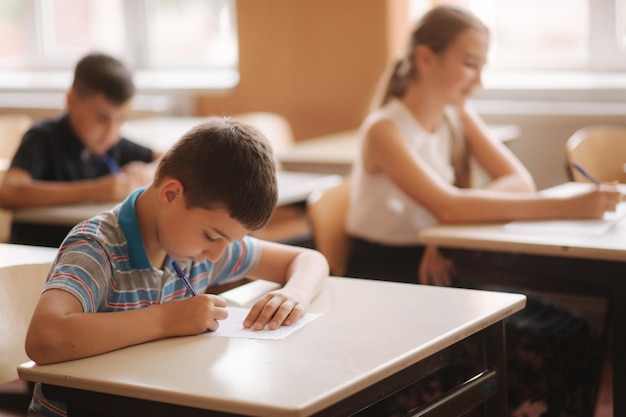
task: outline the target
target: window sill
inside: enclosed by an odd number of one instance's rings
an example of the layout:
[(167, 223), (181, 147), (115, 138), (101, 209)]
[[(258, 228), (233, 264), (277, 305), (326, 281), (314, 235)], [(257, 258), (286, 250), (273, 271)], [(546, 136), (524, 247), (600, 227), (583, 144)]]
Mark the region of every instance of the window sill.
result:
[(483, 89), (476, 94), (476, 99), (500, 99), (562, 101), (578, 100), (587, 102), (591, 101), (608, 102), (626, 102), (626, 76), (625, 72), (609, 71), (524, 71), (502, 70), (485, 70), (483, 76)]
[[(229, 70), (139, 70), (134, 73), (134, 80), (138, 91), (142, 93), (146, 92), (151, 93), (169, 91), (192, 91), (199, 90), (226, 91), (235, 87), (239, 81), (238, 71)], [(0, 71), (0, 92), (37, 91), (51, 91), (62, 92), (66, 91), (72, 80), (72, 71)]]
[[(134, 80), (138, 92), (133, 104), (134, 110), (145, 111), (157, 113), (188, 114), (192, 111), (194, 94), (199, 91), (213, 93), (217, 95), (225, 94), (239, 83), (239, 74), (235, 71), (193, 70), (172, 70), (170, 71), (135, 71)], [(72, 81), (72, 71), (0, 71), (0, 108), (25, 109), (62, 109), (65, 105), (65, 94)]]

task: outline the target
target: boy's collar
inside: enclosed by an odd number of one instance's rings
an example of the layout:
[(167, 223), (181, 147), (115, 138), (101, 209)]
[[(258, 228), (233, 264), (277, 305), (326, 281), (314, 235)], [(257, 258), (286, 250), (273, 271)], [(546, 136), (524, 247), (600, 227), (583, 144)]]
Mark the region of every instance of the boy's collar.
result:
[(137, 197), (145, 191), (145, 188), (139, 188), (131, 193), (122, 203), (119, 212), (119, 223), (127, 241), (130, 265), (134, 269), (150, 269), (152, 267), (145, 250), (142, 239), (141, 232), (136, 214), (135, 207)]
[(70, 122), (69, 113), (65, 112), (60, 118), (60, 120), (62, 127), (63, 131), (63, 137), (65, 138), (65, 142), (68, 143), (73, 152), (80, 154), (82, 161), (82, 151), (86, 150), (85, 146), (81, 139), (77, 135)]

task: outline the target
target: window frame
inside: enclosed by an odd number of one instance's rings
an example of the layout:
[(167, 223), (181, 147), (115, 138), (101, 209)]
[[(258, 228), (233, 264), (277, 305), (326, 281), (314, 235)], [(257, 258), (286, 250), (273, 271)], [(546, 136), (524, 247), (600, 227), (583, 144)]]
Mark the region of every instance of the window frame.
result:
[[(234, 88), (239, 82), (238, 64), (229, 68), (216, 66), (208, 68), (201, 63), (175, 68), (167, 68), (151, 66), (146, 45), (147, 40), (146, 7), (146, 0), (135, 0), (131, 1), (122, 1), (124, 16), (124, 26), (129, 39), (120, 58), (124, 61), (133, 72), (135, 83), (139, 91), (150, 92), (166, 92), (206, 90), (223, 91)], [(49, 91), (61, 91), (66, 90), (71, 80), (75, 59), (70, 64), (66, 58), (56, 59), (54, 55), (47, 56), (42, 39), (45, 34), (41, 25), (42, 12), (36, 10), (42, 6), (41, 0), (22, 0), (24, 15), (26, 54), (23, 60), (11, 67), (0, 69), (0, 91), (9, 91), (13, 92), (38, 90)], [(233, 13), (236, 13), (236, 0), (230, 0)]]

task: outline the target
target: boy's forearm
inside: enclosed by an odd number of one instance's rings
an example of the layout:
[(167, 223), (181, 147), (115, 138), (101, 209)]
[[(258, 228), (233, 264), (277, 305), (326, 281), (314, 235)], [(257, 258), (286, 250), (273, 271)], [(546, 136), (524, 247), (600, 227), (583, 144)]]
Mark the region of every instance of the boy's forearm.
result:
[(165, 337), (167, 333), (164, 329), (162, 315), (162, 304), (137, 310), (108, 313), (74, 313), (48, 321), (41, 320), (38, 324), (32, 325), (27, 336), (26, 345), (28, 356), (39, 364), (52, 363), (87, 357)]
[(73, 182), (35, 181), (25, 184), (9, 185), (5, 186), (2, 192), (3, 197), (3, 206), (8, 209), (13, 209), (29, 207), (48, 206), (58, 204), (72, 204), (90, 201), (94, 201), (103, 194), (104, 184), (98, 180), (84, 180)]
[(83, 313), (78, 301), (72, 295), (61, 290), (47, 290), (42, 296), (33, 316), (26, 340), (26, 350), (29, 357), (38, 363), (51, 363), (91, 356), (142, 343), (167, 337), (193, 335), (216, 329), (219, 325), (218, 321), (227, 318), (226, 302), (219, 296), (203, 294), (190, 298), (172, 300), (166, 303), (153, 305), (139, 309), (115, 312)]
[(297, 256), (293, 261), (288, 271), (288, 278), (285, 287), (296, 289), (300, 292), (307, 295), (309, 302), (320, 292), (329, 274), (329, 268), (326, 258), (319, 252), (310, 250), (306, 250)]

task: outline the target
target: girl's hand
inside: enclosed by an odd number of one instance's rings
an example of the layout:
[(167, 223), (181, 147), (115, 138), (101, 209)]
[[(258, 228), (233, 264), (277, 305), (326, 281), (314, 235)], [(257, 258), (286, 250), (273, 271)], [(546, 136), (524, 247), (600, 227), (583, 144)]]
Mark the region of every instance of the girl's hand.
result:
[(604, 184), (590, 191), (573, 197), (573, 206), (570, 212), (571, 217), (576, 218), (602, 218), (605, 212), (612, 212), (616, 210), (616, 206), (620, 203), (623, 197), (616, 185), (612, 184)]
[(286, 287), (270, 292), (261, 298), (254, 304), (243, 323), (244, 328), (252, 328), (256, 330), (261, 330), (267, 325), (271, 331), (283, 325), (289, 326), (294, 323), (305, 313), (309, 306), (309, 302), (305, 301), (305, 297), (296, 290)]
[(442, 256), (437, 247), (431, 246), (426, 246), (419, 268), (418, 276), (420, 284), (444, 286), (448, 286), (452, 285), (452, 278), (456, 273), (454, 266), (453, 261)]

